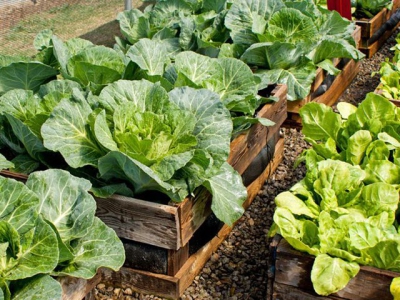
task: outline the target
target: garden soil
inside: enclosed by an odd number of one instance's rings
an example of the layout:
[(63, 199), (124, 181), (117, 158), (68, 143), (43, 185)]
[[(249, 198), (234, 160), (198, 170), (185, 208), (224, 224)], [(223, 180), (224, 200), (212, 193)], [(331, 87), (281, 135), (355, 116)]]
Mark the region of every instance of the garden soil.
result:
[[(259, 300), (270, 299), (271, 288), (268, 284), (268, 278), (273, 274), (269, 262), (269, 245), (270, 239), (267, 238), (268, 231), (272, 223), (275, 196), (289, 188), (304, 177), (305, 173), (304, 165), (294, 168), (294, 163), (302, 151), (308, 147), (303, 138), (301, 131), (294, 129), (282, 129), (282, 134), (285, 139), (284, 159), (275, 172), (266, 182), (256, 198), (227, 238), (212, 256), (190, 287), (186, 290), (180, 299), (225, 300)], [(389, 49), (396, 43), (395, 38), (400, 30), (396, 30), (393, 34), (376, 54), (371, 58), (363, 60), (360, 65), (360, 69), (358, 74), (339, 100), (356, 105), (362, 101), (367, 93), (374, 91), (379, 82), (379, 75), (370, 76), (379, 70), (381, 62), (387, 57), (391, 58), (393, 53)], [(138, 294), (130, 289), (116, 288), (100, 283), (94, 293), (96, 299), (164, 299), (151, 295)]]

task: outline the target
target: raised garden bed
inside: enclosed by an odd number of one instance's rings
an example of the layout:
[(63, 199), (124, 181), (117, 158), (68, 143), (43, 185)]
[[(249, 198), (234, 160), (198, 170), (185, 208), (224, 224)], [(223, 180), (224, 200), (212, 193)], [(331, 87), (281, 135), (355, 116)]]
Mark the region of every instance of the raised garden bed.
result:
[[(322, 103), (329, 106), (334, 105), (342, 94), (345, 91), (357, 74), (360, 66), (360, 61), (357, 62), (351, 59), (334, 59), (333, 62), (336, 68), (342, 71), (336, 76), (330, 75), (321, 68), (318, 68), (316, 72), (316, 76), (310, 90), (310, 93), (303, 99), (287, 102), (287, 106), (288, 117), (284, 124), (285, 127), (301, 127), (301, 119), (299, 113), (300, 108), (310, 102)], [(357, 44), (361, 37), (361, 28), (357, 27), (353, 33), (353, 37)]]
[(371, 19), (361, 19), (355, 21), (356, 25), (361, 26), (361, 40), (359, 46), (359, 50), (365, 54), (369, 58), (373, 56), (393, 33), (397, 28), (400, 24), (400, 19), (395, 16), (396, 11), (400, 8), (400, 0), (393, 0), (393, 6), (391, 10), (385, 8), (383, 9)]
[[(152, 272), (124, 267), (119, 272), (113, 272), (105, 269), (102, 274), (102, 283), (115, 287), (130, 288), (142, 293), (157, 295), (171, 299), (178, 299), (198, 274), (211, 256), (218, 248), (231, 231), (232, 227), (224, 225), (214, 235), (209, 238), (207, 242), (191, 255), (188, 255), (191, 244), (197, 242), (195, 237), (184, 247), (177, 251), (169, 251), (168, 262), (176, 266), (181, 265), (179, 269), (175, 267), (175, 271), (172, 275), (159, 274)], [(283, 138), (280, 138), (275, 146), (274, 158), (270, 162), (262, 174), (249, 185), (247, 187), (248, 197), (244, 205), (245, 209), (249, 206), (263, 185), (265, 181), (275, 170), (283, 158)]]
[(399, 276), (399, 273), (379, 269), (372, 267), (362, 266), (359, 273), (352, 279), (346, 287), (338, 292), (326, 297), (322, 297), (314, 292), (311, 280), (310, 274), (314, 259), (314, 257), (305, 253), (295, 250), (287, 243), (287, 241), (276, 236), (270, 246), (271, 259), (272, 259), (271, 265), (274, 272), (270, 283), (273, 284), (272, 291), (267, 299), (272, 299), (276, 300), (280, 299), (291, 300), (310, 299), (308, 300), (321, 299), (340, 299), (363, 300), (377, 299), (384, 300), (389, 299), (394, 299), (390, 292), (390, 286), (392, 279)]
[[(119, 196), (115, 196), (108, 199), (97, 199), (97, 214), (105, 223), (116, 231), (119, 237), (167, 249), (177, 250), (186, 245), (195, 232), (201, 225), (211, 212), (209, 195), (204, 191), (200, 191), (195, 198), (187, 198), (181, 203), (158, 204), (153, 202)], [(260, 124), (253, 125), (250, 130), (234, 139), (231, 143), (231, 150), (228, 161), (241, 175), (261, 150), (266, 146), (268, 141), (278, 132), (281, 125), (286, 118), (286, 86), (278, 85), (270, 94), (280, 99), (277, 102), (265, 105), (257, 115), (270, 119), (277, 124), (272, 127), (265, 127)]]

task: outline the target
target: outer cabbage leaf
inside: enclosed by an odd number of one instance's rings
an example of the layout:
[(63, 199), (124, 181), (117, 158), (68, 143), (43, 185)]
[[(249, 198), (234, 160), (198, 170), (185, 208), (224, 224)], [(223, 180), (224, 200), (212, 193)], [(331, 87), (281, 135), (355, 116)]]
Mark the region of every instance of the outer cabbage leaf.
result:
[(248, 46), (259, 41), (257, 35), (253, 33), (253, 29), (258, 28), (257, 32), (263, 31), (269, 18), (276, 12), (285, 7), (283, 1), (261, 0), (241, 0), (237, 1), (234, 1), (227, 14), (225, 20), (225, 25), (231, 32), (231, 38), (235, 44), (243, 44)]
[(42, 273), (49, 273), (55, 268), (58, 262), (59, 254), (56, 234), (55, 233), (49, 224), (44, 221), (41, 216), (38, 216), (35, 223), (35, 227), (21, 235), (21, 242), (20, 250), (16, 259), (11, 259), (8, 263), (10, 264), (3, 269), (4, 278), (11, 280), (23, 279), (29, 277)]
[(35, 92), (38, 91), (39, 87), (43, 84), (50, 80), (55, 78), (58, 73), (55, 69), (42, 63), (33, 61), (31, 62), (18, 62), (12, 63), (8, 66), (0, 67), (0, 95), (8, 91), (15, 89), (20, 89), (31, 90)]
[(324, 254), (319, 254), (315, 259), (311, 273), (311, 278), (315, 291), (320, 295), (326, 296), (330, 294), (338, 291), (345, 287), (352, 278), (356, 276), (360, 268), (358, 264), (353, 262), (348, 262), (339, 258), (333, 258), (328, 255)]
[(269, 20), (267, 30), (262, 39), (267, 42), (275, 42), (277, 41), (290, 43), (302, 48), (303, 53), (307, 53), (309, 48), (313, 45), (318, 37), (318, 31), (312, 19), (296, 9), (290, 8), (283, 8), (274, 14)]
[[(262, 43), (254, 44), (245, 51), (241, 58), (242, 60), (250, 65), (255, 65), (264, 68), (258, 70), (255, 75), (261, 78), (261, 81), (270, 84), (279, 83), (286, 84), (288, 88), (288, 100), (292, 100), (303, 99), (308, 95), (313, 81), (315, 77), (315, 66), (311, 61), (303, 56), (301, 49), (298, 48), (291, 44), (278, 42), (272, 43)], [(267, 84), (261, 84), (262, 87)]]
[(102, 46), (93, 46), (85, 49), (70, 58), (67, 63), (67, 68), (70, 76), (77, 79), (80, 84), (85, 87), (88, 86), (93, 93), (97, 94), (105, 86), (110, 83), (122, 78), (122, 75), (125, 69), (125, 65), (121, 57), (115, 50)]
[(44, 146), (48, 149), (55, 151), (59, 151), (63, 156), (69, 165), (75, 168), (81, 167), (87, 165), (97, 166), (98, 159), (106, 153), (104, 151), (93, 137), (89, 127), (90, 122), (89, 117), (92, 111), (85, 98), (81, 95), (75, 93), (75, 97), (69, 100), (65, 99), (61, 101), (57, 107), (53, 111), (52, 115), (43, 125), (41, 130)]
[(199, 8), (200, 2), (196, 1), (176, 0), (172, 0), (168, 1), (158, 1), (154, 6), (150, 13), (150, 21), (153, 26), (157, 28), (172, 27), (178, 23), (183, 16), (187, 16), (192, 14)]
[(151, 38), (151, 32), (150, 23), (147, 15), (137, 9), (133, 9), (126, 11), (120, 12), (117, 16), (117, 20), (118, 20), (121, 32), (125, 38), (127, 38), (130, 43), (134, 44), (138, 41), (143, 38)]
[(222, 104), (217, 94), (204, 89), (196, 90), (186, 87), (182, 88), (177, 88), (169, 92), (170, 100), (179, 106), (180, 109), (187, 110), (193, 113), (197, 121), (193, 132), (197, 139), (198, 143), (197, 148), (206, 150), (213, 158), (216, 167), (218, 168), (228, 157), (230, 150), (230, 137), (232, 130), (232, 123), (229, 112)]
[(68, 264), (52, 273), (58, 276), (62, 276), (66, 275), (75, 277), (88, 279), (92, 278), (100, 267), (106, 267), (116, 271), (122, 266), (125, 260), (125, 253), (123, 250), (123, 245), (113, 230), (105, 225), (101, 220), (96, 217), (93, 221), (93, 223), (88, 229), (88, 234), (78, 240), (72, 241), (71, 246), (73, 252), (75, 256)]
[(152, 76), (157, 75), (163, 75), (165, 70), (166, 66), (170, 63), (169, 54), (163, 44), (158, 41), (154, 40), (146, 39), (142, 39), (128, 49), (127, 55), (134, 63), (138, 65), (141, 69), (146, 71), (148, 75)]
[(213, 212), (217, 217), (220, 220), (230, 226), (233, 226), (234, 222), (239, 219), (244, 212), (243, 204), (247, 197), (247, 190), (243, 185), (241, 176), (226, 162), (222, 166), (219, 173), (206, 181), (204, 185), (213, 195), (211, 207)]
[(7, 169), (14, 167), (14, 164), (6, 159), (4, 156), (5, 155), (0, 154), (0, 170)]
[(62, 299), (63, 292), (61, 286), (59, 282), (48, 275), (38, 275), (31, 278), (19, 281), (14, 288), (15, 291), (12, 296), (12, 299), (18, 300), (37, 299)]
[(35, 172), (30, 175), (25, 185), (39, 196), (40, 202), (38, 211), (48, 220), (53, 223), (64, 242), (68, 242), (77, 238), (83, 237), (87, 232), (93, 221), (96, 208), (96, 204), (93, 198), (88, 192), (91, 186), (90, 182), (84, 179), (72, 176), (67, 171), (51, 169), (45, 171)]
[(334, 38), (330, 38), (332, 39), (327, 39), (323, 40), (319, 43), (315, 47), (308, 55), (309, 58), (312, 59), (315, 64), (317, 64), (327, 59), (342, 58), (346, 58), (353, 59), (357, 61), (363, 58), (363, 54), (358, 51), (354, 46), (347, 41), (342, 39), (343, 40), (338, 40)]
[(224, 104), (230, 111), (241, 112), (247, 115), (253, 115), (256, 109), (260, 104), (257, 98), (258, 86), (257, 78), (253, 74), (250, 68), (244, 63), (236, 59), (230, 58), (210, 58), (191, 52), (182, 52), (176, 56), (174, 68), (177, 75), (175, 82), (175, 86), (181, 86), (188, 85), (196, 88), (201, 87), (206, 88), (219, 94), (221, 99)]
[(23, 184), (15, 180), (2, 177), (0, 177), (0, 185), (2, 193), (1, 202), (0, 219), (8, 222), (21, 234), (23, 234), (32, 228), (35, 224), (37, 216), (37, 209), (39, 204), (39, 200), (36, 194), (31, 191)]
[(154, 190), (159, 191), (169, 196), (173, 201), (180, 202), (190, 193), (187, 188), (186, 183), (182, 179), (179, 183), (176, 179), (173, 184), (164, 181), (150, 168), (136, 160), (133, 159), (121, 152), (117, 151), (112, 151), (99, 159), (98, 166), (101, 177), (107, 180), (113, 178), (118, 178), (126, 180), (133, 185), (135, 194), (139, 194), (149, 190)]

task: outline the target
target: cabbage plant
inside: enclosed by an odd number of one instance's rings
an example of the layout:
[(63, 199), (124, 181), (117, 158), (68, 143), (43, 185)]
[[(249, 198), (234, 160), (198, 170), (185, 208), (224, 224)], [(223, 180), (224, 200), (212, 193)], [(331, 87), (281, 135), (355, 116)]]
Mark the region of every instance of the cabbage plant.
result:
[(87, 279), (92, 278), (100, 267), (105, 267), (117, 270), (121, 267), (125, 259), (124, 248), (114, 231), (95, 216), (96, 205), (95, 201), (88, 191), (91, 185), (89, 181), (71, 175), (66, 171), (54, 169), (32, 173), (25, 184), (9, 178), (0, 177), (0, 184), (2, 192), (0, 218), (0, 299), (62, 299), (62, 289), (60, 283), (55, 279), (59, 276), (69, 276)]
[(106, 180), (118, 179), (128, 183), (136, 196), (148, 191), (159, 191), (174, 201), (180, 202), (186, 197), (194, 194), (196, 188), (204, 185), (212, 194), (212, 209), (218, 218), (230, 225), (243, 213), (242, 205), (247, 193), (240, 176), (226, 161), (230, 150), (230, 139), (232, 132), (232, 121), (229, 113), (217, 94), (205, 89), (195, 89), (187, 87), (175, 88), (168, 93), (159, 83), (155, 84), (145, 80), (137, 81), (120, 80), (105, 87), (98, 96), (86, 95), (77, 89), (73, 89), (71, 98), (61, 100), (41, 127), (44, 148), (61, 153), (67, 164), (74, 169), (89, 168), (97, 170), (95, 177)]

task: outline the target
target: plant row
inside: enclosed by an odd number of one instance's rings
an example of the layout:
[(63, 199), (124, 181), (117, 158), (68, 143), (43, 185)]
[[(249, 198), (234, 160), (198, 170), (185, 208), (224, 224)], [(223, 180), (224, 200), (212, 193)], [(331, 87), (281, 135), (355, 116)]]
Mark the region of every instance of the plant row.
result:
[[(325, 296), (340, 290), (358, 273), (361, 264), (399, 272), (400, 243), (398, 211), (400, 182), (400, 109), (380, 95), (369, 93), (358, 107), (345, 103), (337, 104), (338, 114), (323, 104), (312, 103), (305, 105), (300, 111), (305, 139), (313, 146), (303, 152), (299, 162), (305, 162), (307, 170), (305, 178), (293, 186), (289, 191), (279, 194), (275, 200), (277, 208), (274, 214), (274, 222), (270, 235), (281, 234), (295, 249), (309, 253), (315, 257), (311, 273), (311, 280), (317, 294)], [(390, 290), (397, 298), (399, 295), (399, 279), (395, 278)]]

